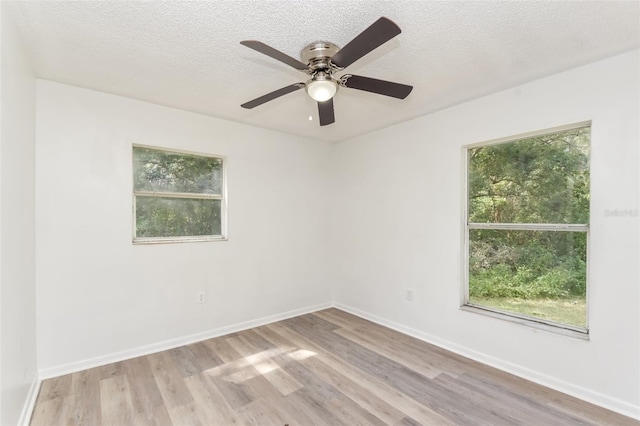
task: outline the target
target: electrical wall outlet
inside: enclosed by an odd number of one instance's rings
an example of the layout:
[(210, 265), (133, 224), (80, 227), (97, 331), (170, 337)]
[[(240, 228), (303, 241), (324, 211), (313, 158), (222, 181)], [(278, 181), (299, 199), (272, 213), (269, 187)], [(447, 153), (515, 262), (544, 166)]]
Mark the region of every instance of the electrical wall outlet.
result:
[(205, 303), (206, 301), (205, 292), (201, 292), (197, 293), (197, 303)]
[(414, 297), (412, 289), (406, 289), (405, 293), (405, 297), (406, 301), (413, 301), (413, 297)]

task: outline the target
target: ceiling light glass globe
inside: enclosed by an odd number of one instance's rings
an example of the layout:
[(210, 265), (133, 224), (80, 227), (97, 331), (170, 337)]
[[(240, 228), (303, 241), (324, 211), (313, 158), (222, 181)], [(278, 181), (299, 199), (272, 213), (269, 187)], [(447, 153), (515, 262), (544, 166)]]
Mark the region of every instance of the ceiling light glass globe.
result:
[(313, 80), (306, 85), (306, 90), (310, 97), (316, 101), (321, 102), (327, 101), (332, 98), (335, 94), (337, 90), (337, 85), (334, 81), (330, 80)]

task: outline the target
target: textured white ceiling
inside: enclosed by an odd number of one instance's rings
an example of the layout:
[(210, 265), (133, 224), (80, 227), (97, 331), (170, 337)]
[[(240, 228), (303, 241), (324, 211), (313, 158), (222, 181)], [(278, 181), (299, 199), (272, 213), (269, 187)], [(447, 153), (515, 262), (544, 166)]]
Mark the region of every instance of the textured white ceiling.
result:
[[(290, 1), (69, 2), (7, 1), (12, 16), (19, 27), (39, 78), (75, 85), (322, 140), (339, 141), (541, 77), (640, 47), (640, 1), (497, 2), (458, 1)], [(303, 46), (319, 39), (343, 46), (382, 15), (398, 23), (403, 33), (350, 66), (348, 72), (413, 85), (415, 90), (403, 100), (342, 88), (335, 97), (336, 124), (323, 127), (318, 126), (316, 105), (302, 89), (248, 111), (239, 105), (283, 86), (306, 80), (306, 75), (239, 44), (240, 40), (257, 39), (297, 59)]]

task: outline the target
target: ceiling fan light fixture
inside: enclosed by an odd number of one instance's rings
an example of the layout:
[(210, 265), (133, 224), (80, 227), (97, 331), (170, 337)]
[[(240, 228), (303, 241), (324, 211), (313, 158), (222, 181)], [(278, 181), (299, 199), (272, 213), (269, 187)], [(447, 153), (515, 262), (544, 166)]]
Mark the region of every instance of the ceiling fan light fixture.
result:
[(305, 89), (311, 98), (318, 102), (322, 102), (327, 101), (332, 98), (336, 94), (338, 86), (336, 82), (329, 77), (318, 77), (310, 80), (306, 85)]
[(245, 103), (240, 107), (251, 109), (304, 87), (309, 97), (316, 101), (318, 110), (319, 126), (329, 125), (335, 122), (334, 106), (333, 97), (337, 93), (339, 86), (350, 89), (354, 89), (401, 99), (406, 98), (412, 90), (412, 86), (366, 77), (348, 74), (334, 78), (332, 74), (342, 72), (345, 68), (401, 33), (400, 28), (393, 22), (387, 18), (381, 17), (341, 48), (332, 43), (324, 41), (317, 41), (304, 47), (300, 55), (301, 60), (296, 59), (257, 40), (250, 40), (240, 41), (243, 45), (279, 61), (310, 76), (310, 80), (289, 85)]

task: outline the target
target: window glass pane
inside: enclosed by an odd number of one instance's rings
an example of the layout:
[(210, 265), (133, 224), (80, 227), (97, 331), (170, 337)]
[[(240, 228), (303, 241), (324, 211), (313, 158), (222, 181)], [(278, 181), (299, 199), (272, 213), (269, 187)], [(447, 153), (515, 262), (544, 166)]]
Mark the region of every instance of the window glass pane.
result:
[(469, 300), (472, 304), (485, 306), (580, 327), (586, 327), (586, 240), (587, 236), (586, 232), (547, 231), (482, 230), (471, 229), (469, 233)]
[(589, 154), (590, 128), (586, 127), (539, 136), (502, 144), (469, 149), (469, 223), (560, 223), (587, 224), (589, 216)]
[(216, 158), (170, 152), (138, 147), (133, 147), (134, 176), (134, 190), (139, 191), (175, 192), (190, 193), (222, 194), (222, 159)]
[(205, 236), (216, 235), (221, 235), (221, 200), (172, 198), (164, 197), (147, 197), (137, 196), (136, 201), (136, 237), (140, 238), (149, 237)]

